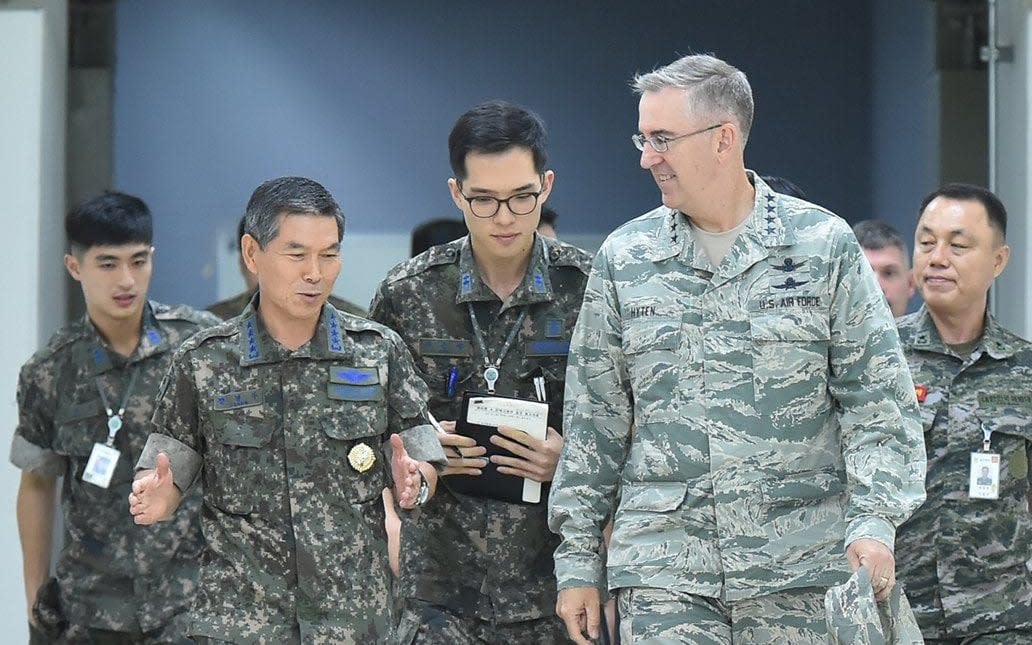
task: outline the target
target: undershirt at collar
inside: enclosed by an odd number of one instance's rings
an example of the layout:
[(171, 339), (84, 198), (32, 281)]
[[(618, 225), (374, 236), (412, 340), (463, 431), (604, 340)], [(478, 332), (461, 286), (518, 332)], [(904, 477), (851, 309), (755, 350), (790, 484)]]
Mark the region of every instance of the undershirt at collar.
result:
[(704, 251), (714, 267), (719, 267), (725, 257), (737, 238), (750, 219), (747, 215), (741, 223), (728, 231), (716, 233), (708, 232), (697, 227), (689, 221), (689, 230)]

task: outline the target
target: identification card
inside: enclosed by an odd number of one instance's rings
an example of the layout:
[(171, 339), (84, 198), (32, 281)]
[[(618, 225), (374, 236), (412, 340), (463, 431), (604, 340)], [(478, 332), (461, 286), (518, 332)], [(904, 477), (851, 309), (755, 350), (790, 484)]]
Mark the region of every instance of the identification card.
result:
[(969, 497), (973, 499), (999, 499), (1000, 455), (996, 453), (986, 452), (972, 452), (971, 457), (971, 463), (969, 477)]
[(82, 477), (83, 481), (93, 484), (102, 488), (108, 488), (120, 456), (120, 451), (112, 447), (99, 443), (95, 443)]

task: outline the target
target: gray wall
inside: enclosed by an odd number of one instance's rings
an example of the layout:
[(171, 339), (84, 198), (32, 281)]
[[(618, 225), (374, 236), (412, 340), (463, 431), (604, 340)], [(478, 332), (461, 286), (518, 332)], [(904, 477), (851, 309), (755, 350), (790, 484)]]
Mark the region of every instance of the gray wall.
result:
[(252, 189), (266, 178), (286, 174), (309, 175), (321, 181), (337, 196), (349, 218), (349, 231), (359, 234), (396, 234), (401, 241), (419, 221), (455, 212), (446, 192), (448, 132), (458, 114), (482, 99), (502, 97), (532, 106), (548, 121), (558, 182), (553, 198), (564, 234), (600, 235), (658, 203), (655, 184), (641, 169), (628, 137), (636, 130), (636, 100), (626, 86), (631, 75), (670, 61), (679, 53), (711, 51), (744, 69), (753, 83), (757, 102), (756, 125), (746, 154), (749, 167), (792, 178), (815, 200), (854, 220), (871, 212), (872, 6), (867, 2), (831, 3), (821, 0), (690, 2), (529, 1), (518, 3), (455, 1), (449, 3), (237, 0), (186, 3), (167, 0), (137, 1), (118, 3), (115, 123), (115, 185), (145, 198), (156, 213), (158, 248), (153, 293), (159, 299), (202, 305), (216, 298), (219, 270), (235, 270), (216, 261), (217, 239), (225, 240)]

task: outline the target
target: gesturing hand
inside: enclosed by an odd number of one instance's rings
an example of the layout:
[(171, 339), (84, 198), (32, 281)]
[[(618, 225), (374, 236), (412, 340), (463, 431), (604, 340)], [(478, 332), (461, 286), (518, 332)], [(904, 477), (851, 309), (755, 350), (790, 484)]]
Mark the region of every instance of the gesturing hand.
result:
[(162, 452), (157, 455), (156, 469), (139, 471), (132, 485), (132, 491), (129, 496), (129, 510), (137, 525), (149, 525), (169, 519), (179, 505), (181, 494), (174, 483), (169, 458)]

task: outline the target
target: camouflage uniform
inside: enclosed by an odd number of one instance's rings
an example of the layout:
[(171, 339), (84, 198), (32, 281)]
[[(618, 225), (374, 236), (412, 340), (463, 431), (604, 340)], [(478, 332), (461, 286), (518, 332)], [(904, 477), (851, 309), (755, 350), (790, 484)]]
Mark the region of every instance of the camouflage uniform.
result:
[[(69, 624), (69, 640), (85, 638), (86, 629), (142, 634), (157, 640), (184, 640), (185, 632), (165, 628), (186, 610), (197, 587), (198, 560), (203, 548), (199, 521), (200, 493), (184, 496), (182, 512), (170, 523), (151, 527), (137, 527), (127, 511), (133, 468), (151, 430), (150, 419), (159, 387), (176, 347), (201, 328), (218, 322), (214, 316), (182, 306), (172, 307), (152, 302), (145, 307), (140, 343), (128, 359), (113, 351), (86, 316), (61, 328), (22, 368), (18, 388), (19, 422), (12, 444), (11, 460), (18, 468), (46, 477), (63, 477), (61, 498), (66, 540), (55, 569), (61, 612)], [(82, 481), (83, 471), (95, 443), (106, 443), (108, 435), (107, 418), (98, 387), (102, 388), (109, 405), (117, 411), (134, 372), (135, 378), (114, 446), (121, 454), (108, 489)]]
[[(928, 500), (899, 530), (897, 542), (898, 579), (904, 582), (925, 638), (958, 638), (1024, 629), (1024, 642), (1032, 642), (1032, 516), (1029, 512), (1028, 493), (1032, 485), (1028, 468), (1032, 447), (1032, 345), (1001, 327), (990, 315), (983, 336), (969, 356), (960, 357), (944, 344), (926, 308), (898, 320), (897, 324), (919, 396), (928, 461), (927, 486)], [(982, 424), (991, 431), (991, 450), (1001, 456), (999, 500), (969, 499), (970, 453), (982, 450)]]
[[(537, 236), (524, 280), (504, 305), (482, 280), (467, 237), (433, 248), (393, 269), (379, 287), (371, 307), (370, 317), (398, 330), (416, 358), (418, 370), (430, 389), (430, 410), (438, 419), (457, 419), (464, 390), (486, 391), (483, 360), (475, 342), (467, 305), (472, 302), (492, 361), (500, 351), (523, 309), (527, 310), (522, 329), (500, 365), (496, 393), (534, 399), (533, 377), (544, 376), (551, 409), (550, 425), (561, 432), (561, 413), (569, 339), (578, 314), (591, 256), (570, 245)], [(485, 632), (487, 642), (553, 642), (566, 632), (554, 614), (556, 594), (551, 555), (558, 541), (547, 529), (545, 505), (521, 505), (463, 495), (447, 490), (447, 477), (430, 507), (404, 515), (402, 523), (401, 589), (411, 604), (403, 622), (412, 628), (424, 624), (419, 642), (468, 642), (488, 624), (498, 626)], [(447, 392), (450, 369), (457, 368), (458, 377), (452, 393)], [(430, 604), (443, 608), (453, 616), (430, 616)], [(445, 629), (447, 623), (465, 626)]]
[(735, 601), (798, 588), (821, 591), (850, 577), (843, 547), (860, 538), (872, 538), (892, 547), (895, 529), (923, 500), (924, 457), (913, 387), (884, 298), (847, 224), (818, 206), (776, 193), (750, 172), (757, 196), (747, 224), (717, 269), (694, 240), (684, 214), (662, 207), (629, 222), (611, 234), (596, 257), (571, 348), (565, 411), (567, 438), (550, 496), (550, 526), (563, 537), (555, 556), (559, 588), (599, 585), (604, 576), (598, 551), (602, 525), (620, 488), (607, 565), (610, 588), (651, 588), (730, 601), (732, 627)]
[(901, 584), (895, 584), (886, 600), (878, 602), (866, 567), (860, 567), (847, 582), (827, 589), (824, 601), (829, 641), (831, 645), (910, 645), (924, 642), (913, 612)]
[[(230, 298), (215, 303), (206, 308), (209, 311), (225, 321), (241, 314), (254, 297), (255, 291), (244, 291)], [(349, 301), (330, 295), (328, 300), (337, 310), (363, 317), (367, 315), (366, 310)]]
[(445, 462), (433, 428), (425, 423), (426, 386), (416, 377), (409, 355), (396, 334), (378, 324), (337, 311), (326, 304), (312, 340), (292, 353), (274, 341), (250, 305), (241, 316), (194, 336), (176, 354), (158, 402), (153, 422), (164, 434), (152, 435), (138, 466), (150, 469), (159, 449), (169, 454), (176, 484), (185, 490), (198, 474), (204, 486), (202, 523), (207, 545), (201, 572), (201, 582), (192, 613), (191, 635), (235, 642), (378, 643), (388, 640), (396, 622), (380, 492), (391, 483), (389, 458), (379, 452), (391, 433), (406, 431), (406, 445), (414, 458)]

